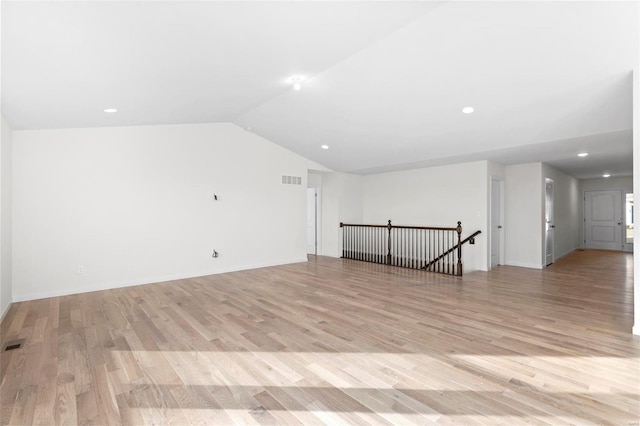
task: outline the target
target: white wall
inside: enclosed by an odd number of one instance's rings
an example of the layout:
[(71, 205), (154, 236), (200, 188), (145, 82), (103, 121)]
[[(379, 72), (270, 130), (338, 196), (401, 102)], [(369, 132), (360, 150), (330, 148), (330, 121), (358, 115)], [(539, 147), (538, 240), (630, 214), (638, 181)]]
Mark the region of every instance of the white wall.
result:
[(632, 175), (627, 177), (613, 177), (607, 178), (585, 179), (579, 181), (581, 194), (585, 191), (605, 190), (614, 189), (618, 189), (633, 190), (633, 179)]
[(340, 173), (322, 173), (322, 192), (323, 196), (322, 211), (322, 255), (334, 257), (340, 257), (342, 253), (342, 245), (340, 223), (362, 223), (363, 219), (362, 201), (363, 187), (363, 176)]
[(544, 204), (543, 206), (542, 163), (530, 163), (526, 164), (505, 166), (505, 264), (509, 265), (534, 268), (543, 268), (543, 263), (540, 255), (543, 248), (540, 230), (543, 222)]
[[(308, 168), (323, 168), (231, 123), (80, 129), (13, 132), (13, 300), (22, 300), (230, 271), (260, 266), (306, 261), (306, 178)], [(281, 175), (302, 176), (302, 185), (283, 185)], [(214, 248), (221, 254), (216, 260), (210, 256)], [(219, 201), (212, 200), (215, 192)]]
[[(634, 164), (633, 168), (634, 172), (633, 182), (636, 189), (640, 189), (640, 63), (633, 69), (633, 144), (634, 148), (633, 152)], [(634, 250), (634, 320), (633, 333), (640, 336), (640, 250)], [(640, 241), (640, 227), (634, 227), (634, 241)], [(640, 20), (640, 8), (638, 11), (638, 17)], [(638, 191), (634, 190), (634, 194)]]
[(458, 220), (462, 222), (464, 237), (478, 230), (483, 232), (476, 239), (476, 245), (464, 244), (463, 253), (464, 271), (487, 270), (487, 261), (488, 167), (486, 161), (475, 162), (394, 172), (364, 176), (363, 221), (368, 224), (386, 224), (390, 218), (395, 225), (434, 226), (455, 227)]
[[(554, 236), (554, 259), (556, 260), (578, 249), (581, 245), (582, 227), (581, 192), (578, 180), (546, 164), (542, 164), (542, 188), (544, 188), (546, 178), (551, 178), (554, 182), (554, 219), (555, 223)], [(545, 244), (542, 244), (542, 249), (541, 258), (544, 265), (545, 260)], [(545, 241), (545, 227), (543, 222), (541, 226), (543, 242)], [(544, 202), (544, 190), (543, 192), (543, 204)]]
[(0, 148), (0, 319), (5, 315), (12, 301), (12, 238), (11, 234), (12, 214), (11, 194), (12, 156), (12, 132), (4, 117), (0, 117), (1, 125)]

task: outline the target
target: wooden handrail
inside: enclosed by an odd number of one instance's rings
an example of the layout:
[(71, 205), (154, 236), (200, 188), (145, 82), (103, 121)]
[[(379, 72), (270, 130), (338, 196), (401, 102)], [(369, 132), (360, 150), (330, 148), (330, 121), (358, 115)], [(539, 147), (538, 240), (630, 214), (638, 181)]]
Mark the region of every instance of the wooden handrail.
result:
[(351, 226), (365, 227), (382, 228), (406, 229), (411, 229), (434, 230), (451, 231), (455, 231), (458, 229), (455, 227), (433, 227), (411, 226), (385, 225), (356, 224), (349, 224), (340, 222), (340, 227)]
[[(470, 241), (470, 244), (474, 244), (475, 237), (481, 233), (480, 229), (458, 243), (453, 247), (443, 253), (431, 261), (421, 269), (427, 270), (434, 264), (441, 259), (445, 257), (449, 254), (455, 250), (461, 250), (462, 245)], [(462, 275), (460, 268), (458, 275)], [(458, 258), (461, 259), (461, 254), (459, 254)], [(461, 269), (461, 264), (460, 267)]]

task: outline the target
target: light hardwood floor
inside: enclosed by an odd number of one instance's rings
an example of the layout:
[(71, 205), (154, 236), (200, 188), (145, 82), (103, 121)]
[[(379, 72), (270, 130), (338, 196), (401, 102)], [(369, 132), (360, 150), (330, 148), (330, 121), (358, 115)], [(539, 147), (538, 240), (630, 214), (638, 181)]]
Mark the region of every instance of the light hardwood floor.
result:
[(631, 254), (581, 250), (542, 271), (502, 266), (488, 273), (476, 272), (461, 278), (359, 262), (319, 257), (304, 263), (13, 304), (2, 324), (2, 344), (24, 338), (22, 349), (1, 353), (0, 424), (307, 424), (505, 424), (594, 424), (637, 425), (640, 420), (640, 339), (631, 335), (633, 286)]

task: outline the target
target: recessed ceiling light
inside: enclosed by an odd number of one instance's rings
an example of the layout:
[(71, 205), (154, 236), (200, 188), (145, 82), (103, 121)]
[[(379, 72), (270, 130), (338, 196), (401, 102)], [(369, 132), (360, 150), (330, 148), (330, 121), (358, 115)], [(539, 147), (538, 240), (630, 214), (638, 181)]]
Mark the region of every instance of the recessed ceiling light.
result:
[(601, 176), (604, 178), (609, 178), (611, 175), (608, 173), (606, 173)]
[(108, 113), (116, 113), (118, 110), (115, 108), (107, 108), (103, 110), (105, 111), (103, 112)]
[(301, 89), (301, 84), (304, 79), (302, 76), (294, 76), (290, 78), (290, 80), (293, 85), (293, 89), (297, 91)]
[(325, 150), (329, 149), (329, 146), (327, 145), (321, 145), (321, 148)]
[(579, 157), (585, 157), (589, 155), (589, 153), (585, 152), (583, 152), (576, 155)]
[(462, 110), (462, 112), (466, 114), (470, 114), (474, 112), (474, 108), (469, 106), (468, 107), (464, 107)]

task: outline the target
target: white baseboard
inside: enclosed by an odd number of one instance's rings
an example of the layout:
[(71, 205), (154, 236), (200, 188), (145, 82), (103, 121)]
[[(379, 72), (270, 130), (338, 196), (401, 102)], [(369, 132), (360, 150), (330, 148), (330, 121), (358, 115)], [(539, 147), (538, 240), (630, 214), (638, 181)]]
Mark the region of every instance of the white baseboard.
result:
[(523, 262), (519, 262), (505, 261), (505, 265), (508, 266), (513, 266), (526, 268), (537, 269), (543, 269), (543, 265)]
[(636, 325), (634, 325), (632, 329), (632, 334), (639, 336), (640, 336), (640, 324)]
[(554, 261), (555, 262), (561, 259), (570, 255), (579, 250), (581, 249), (579, 248), (575, 248), (555, 258)]
[(260, 264), (244, 265), (235, 267), (220, 269), (167, 276), (162, 276), (139, 280), (106, 283), (88, 287), (77, 288), (27, 294), (14, 295), (13, 302), (19, 302), (71, 295), (128, 287), (158, 283), (183, 279), (195, 278), (199, 277), (260, 268), (296, 263), (308, 262), (308, 258), (296, 258), (283, 261)]
[(12, 303), (9, 303), (5, 308), (3, 312), (1, 313), (0, 318), (0, 324), (1, 324), (5, 317), (11, 307)]

